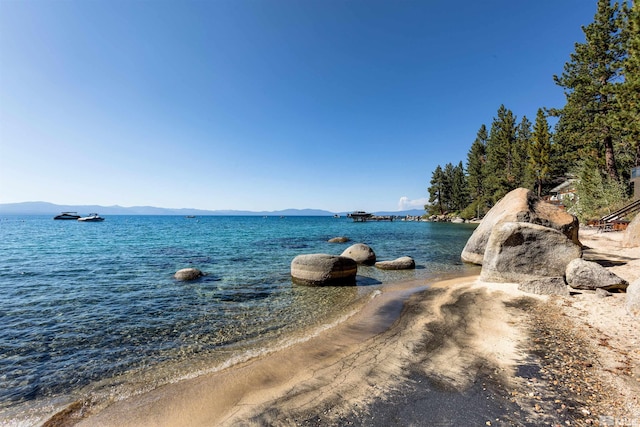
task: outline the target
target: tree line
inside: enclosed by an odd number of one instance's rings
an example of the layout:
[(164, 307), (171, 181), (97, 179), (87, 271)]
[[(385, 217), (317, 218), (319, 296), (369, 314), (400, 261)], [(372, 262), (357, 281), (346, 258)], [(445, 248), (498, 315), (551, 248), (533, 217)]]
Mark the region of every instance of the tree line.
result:
[[(489, 129), (482, 123), (467, 154), (466, 167), (460, 162), (455, 166), (451, 163), (433, 170), (429, 188), (429, 202), (425, 207), (429, 214), (457, 213), (464, 218), (480, 217), (508, 192), (519, 187), (529, 188), (542, 195), (569, 176), (575, 177), (578, 183), (578, 193), (585, 193), (572, 208), (582, 219), (604, 207), (627, 197), (630, 169), (640, 164), (640, 7), (637, 1), (632, 5), (626, 1), (620, 4), (604, 0), (599, 0), (593, 23), (583, 27), (585, 42), (575, 44), (575, 49), (560, 75), (553, 75), (554, 82), (564, 90), (566, 102), (562, 108), (539, 108), (533, 125), (525, 115), (519, 121), (514, 113), (503, 105), (499, 107)], [(548, 117), (557, 118), (553, 131), (549, 126)]]

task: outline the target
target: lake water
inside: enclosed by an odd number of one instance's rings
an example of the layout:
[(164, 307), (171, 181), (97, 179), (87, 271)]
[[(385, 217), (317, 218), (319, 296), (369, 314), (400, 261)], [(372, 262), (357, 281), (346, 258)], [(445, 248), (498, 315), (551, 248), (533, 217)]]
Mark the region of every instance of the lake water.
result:
[[(0, 222), (0, 423), (11, 425), (34, 425), (72, 401), (88, 399), (97, 404), (143, 392), (165, 383), (215, 370), (274, 348), (285, 346), (344, 319), (387, 283), (417, 279), (433, 280), (446, 275), (463, 273), (470, 268), (460, 262), (460, 253), (474, 225), (399, 221), (356, 223), (347, 218), (317, 217), (251, 217), (107, 216), (104, 222), (53, 221), (49, 216), (2, 216)], [(313, 288), (291, 284), (290, 263), (296, 255), (308, 253), (339, 254), (351, 244), (361, 242), (371, 246), (380, 261), (407, 255), (415, 258), (417, 270), (388, 273), (372, 267), (359, 267), (356, 287)], [(172, 278), (176, 270), (194, 266), (207, 274), (196, 282), (178, 282)], [(328, 238), (348, 235), (350, 243), (330, 244)]]

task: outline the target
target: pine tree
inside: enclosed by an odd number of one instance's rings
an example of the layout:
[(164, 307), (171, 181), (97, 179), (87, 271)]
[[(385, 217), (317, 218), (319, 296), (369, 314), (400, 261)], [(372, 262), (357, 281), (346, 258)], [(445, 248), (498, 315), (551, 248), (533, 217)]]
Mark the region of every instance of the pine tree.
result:
[(443, 171), (444, 181), (442, 196), (443, 198), (443, 204), (447, 212), (455, 210), (454, 203), (455, 196), (454, 195), (453, 180), (454, 182), (454, 167), (451, 163), (447, 163)]
[(625, 29), (625, 39), (627, 51), (627, 56), (623, 64), (624, 74), (625, 79), (619, 88), (618, 101), (621, 112), (620, 122), (622, 130), (623, 136), (629, 149), (629, 166), (640, 166), (640, 2), (636, 0), (631, 9), (625, 10), (627, 17)]
[(443, 197), (445, 182), (444, 172), (439, 164), (432, 173), (432, 177), (430, 182), (431, 186), (428, 188), (429, 196), (429, 204), (426, 208), (430, 214), (443, 214), (445, 211), (444, 201)]
[(549, 178), (550, 166), (551, 141), (549, 127), (546, 117), (542, 109), (538, 109), (532, 137), (532, 142), (529, 146), (529, 161), (528, 168), (531, 172), (537, 189), (538, 196), (541, 196), (543, 183)]
[(471, 146), (467, 156), (467, 175), (468, 191), (470, 198), (476, 201), (482, 201), (485, 196), (485, 177), (483, 173), (484, 165), (486, 162), (486, 147), (488, 136), (486, 127), (483, 123), (478, 132), (475, 140)]
[(513, 158), (514, 170), (519, 172), (514, 172), (514, 180), (513, 184), (515, 188), (522, 187), (529, 188), (533, 188), (533, 181), (532, 174), (529, 168), (529, 147), (531, 144), (531, 122), (524, 115), (516, 131), (516, 139), (513, 152)]
[(461, 160), (458, 165), (454, 167), (452, 181), (452, 198), (453, 196), (452, 205), (453, 209), (457, 212), (461, 212), (466, 207), (469, 202), (468, 187), (464, 168)]
[(614, 96), (621, 81), (622, 63), (625, 53), (621, 28), (622, 23), (620, 9), (617, 3), (611, 4), (609, 0), (599, 0), (593, 23), (582, 28), (586, 38), (584, 43), (576, 43), (575, 52), (571, 54), (570, 61), (565, 64), (562, 76), (554, 76), (555, 83), (564, 88), (567, 104), (560, 110), (554, 110), (554, 114), (559, 115), (560, 119), (556, 134), (562, 144), (563, 154), (571, 159), (570, 151), (577, 150), (578, 156), (583, 157), (590, 148), (594, 148), (609, 177), (617, 178), (618, 173), (613, 142), (620, 138), (615, 125), (620, 110)]
[(513, 154), (516, 141), (516, 119), (512, 112), (501, 105), (498, 110), (497, 116), (493, 121), (486, 148), (487, 158), (484, 175), (486, 176), (486, 192), (488, 200), (491, 204), (494, 204), (511, 190), (516, 188), (515, 181), (515, 174), (522, 172), (514, 170), (514, 159)]

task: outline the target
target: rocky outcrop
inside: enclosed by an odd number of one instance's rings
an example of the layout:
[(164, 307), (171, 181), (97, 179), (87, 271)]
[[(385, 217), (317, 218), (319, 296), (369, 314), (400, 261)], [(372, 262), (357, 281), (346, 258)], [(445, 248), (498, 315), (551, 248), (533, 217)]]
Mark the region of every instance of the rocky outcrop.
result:
[(492, 231), (498, 224), (508, 222), (531, 223), (554, 229), (562, 233), (575, 244), (580, 245), (578, 238), (578, 230), (579, 224), (576, 217), (542, 200), (529, 190), (520, 188), (510, 192), (499, 201), (487, 214), (471, 236), (463, 250), (461, 256), (463, 261), (481, 265), (483, 263), (486, 246)]
[(563, 277), (544, 277), (540, 278), (525, 281), (519, 284), (518, 289), (524, 292), (541, 295), (570, 296), (570, 291)]
[(368, 245), (361, 243), (357, 243), (344, 250), (341, 256), (348, 257), (354, 260), (359, 264), (370, 265), (374, 265), (376, 261), (376, 256), (374, 252)]
[(179, 270), (174, 274), (174, 278), (179, 281), (188, 281), (195, 280), (203, 276), (203, 272), (195, 268), (186, 268)]
[(524, 222), (503, 222), (496, 225), (487, 242), (480, 276), (481, 280), (492, 282), (511, 282), (516, 283), (541, 277), (559, 277), (564, 275), (567, 265), (573, 260), (580, 257), (582, 253), (581, 247), (572, 241), (564, 234), (557, 230), (540, 225)]
[(343, 236), (337, 236), (339, 237), (335, 237), (328, 240), (329, 243), (344, 243), (349, 241), (351, 240), (347, 237)]
[(375, 267), (385, 270), (398, 270), (415, 269), (415, 263), (414, 259), (408, 256), (404, 256), (394, 260), (386, 261), (375, 262)]
[(635, 216), (635, 217), (627, 227), (624, 233), (622, 242), (622, 246), (627, 248), (640, 246), (640, 213)]
[(640, 319), (640, 278), (630, 284), (627, 289), (625, 307), (628, 314), (637, 319)]
[(294, 283), (313, 286), (334, 285), (355, 285), (355, 280), (357, 272), (357, 264), (353, 259), (346, 257), (323, 254), (308, 254), (296, 256), (292, 261), (291, 266), (291, 276)]
[(566, 281), (573, 289), (588, 290), (595, 290), (599, 288), (607, 290), (625, 290), (628, 286), (628, 282), (608, 270), (595, 262), (587, 261), (583, 259), (575, 259), (568, 264), (566, 270)]

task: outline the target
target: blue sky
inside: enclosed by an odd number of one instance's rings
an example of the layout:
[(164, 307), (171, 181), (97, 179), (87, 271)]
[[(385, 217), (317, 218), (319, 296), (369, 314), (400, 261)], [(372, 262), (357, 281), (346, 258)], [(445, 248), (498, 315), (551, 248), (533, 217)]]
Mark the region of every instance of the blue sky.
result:
[(423, 207), (432, 172), (438, 164), (463, 162), (481, 124), (489, 126), (500, 104), (533, 121), (538, 108), (564, 105), (563, 91), (553, 83), (553, 74), (560, 74), (576, 42), (584, 40), (581, 26), (592, 22), (597, 0), (379, 1), (371, 0), (79, 1), (0, 0), (0, 203), (47, 201), (60, 204), (145, 205), (173, 208), (273, 210), (292, 208), (319, 208), (336, 212), (358, 210), (379, 211)]

